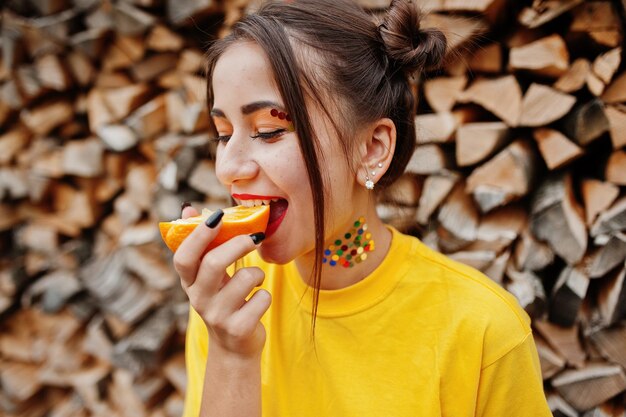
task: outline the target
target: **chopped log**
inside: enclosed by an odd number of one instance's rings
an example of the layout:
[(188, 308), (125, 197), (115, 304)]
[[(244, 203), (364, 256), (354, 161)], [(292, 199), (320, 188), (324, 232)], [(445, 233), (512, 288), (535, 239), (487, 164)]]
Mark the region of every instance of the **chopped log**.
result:
[(452, 236), (462, 242), (469, 243), (476, 239), (479, 222), (479, 214), (470, 196), (465, 192), (463, 183), (459, 181), (440, 209), (437, 217), (442, 227)]
[(422, 24), (424, 28), (435, 27), (442, 31), (446, 38), (449, 52), (454, 50), (477, 36), (487, 31), (487, 25), (483, 18), (474, 18), (470, 19), (462, 16), (455, 15), (431, 13), (425, 17)]
[(492, 251), (485, 250), (483, 251), (477, 251), (473, 250), (471, 251), (460, 251), (448, 254), (448, 257), (456, 261), (472, 267), (476, 269), (481, 271), (491, 265), (496, 258), (496, 254)]
[(620, 364), (622, 367), (626, 368), (626, 352), (623, 348), (626, 342), (626, 328), (622, 325), (618, 325), (610, 328), (601, 329), (590, 334), (590, 339), (606, 359), (614, 363)]
[(565, 0), (561, 1), (554, 1), (550, 2), (534, 1), (532, 7), (527, 7), (522, 10), (518, 17), (518, 21), (523, 25), (529, 28), (536, 28), (544, 24), (549, 22), (583, 2), (583, 0)]
[(615, 107), (611, 106), (606, 106), (604, 110), (609, 123), (609, 127), (611, 138), (612, 143), (614, 149), (618, 149), (626, 146), (626, 112), (622, 111)]
[(578, 330), (578, 326), (565, 327), (543, 320), (535, 320), (533, 325), (554, 351), (563, 358), (567, 360), (567, 363), (579, 369), (585, 367), (586, 354), (580, 342)]
[(100, 176), (103, 172), (103, 158), (104, 148), (99, 140), (95, 138), (91, 138), (83, 140), (68, 142), (63, 150), (63, 170), (66, 174), (89, 178)]
[(376, 206), (377, 213), (384, 222), (397, 229), (404, 230), (414, 225), (416, 209), (413, 207), (400, 206), (395, 204), (382, 203)]
[(563, 128), (566, 135), (576, 141), (580, 145), (585, 147), (609, 130), (609, 122), (604, 112), (604, 105), (599, 99), (595, 99), (573, 109), (563, 120)]
[(121, 252), (117, 252), (99, 259), (94, 259), (81, 268), (80, 277), (88, 291), (100, 302), (106, 312), (111, 314), (126, 325), (136, 323), (148, 313), (158, 303), (154, 294), (146, 291), (144, 287), (138, 283), (136, 279), (131, 278), (126, 270)]
[(556, 392), (552, 392), (547, 395), (548, 404), (552, 412), (554, 417), (580, 417), (579, 413), (573, 408), (560, 396)]
[(566, 327), (574, 326), (589, 285), (589, 278), (579, 269), (567, 266), (562, 271), (553, 289), (549, 315), (549, 320), (554, 323)]
[(605, 53), (600, 55), (596, 59), (593, 64), (593, 71), (605, 84), (609, 84), (611, 81), (621, 62), (621, 48), (615, 48)]
[(146, 40), (146, 46), (154, 51), (163, 52), (176, 52), (181, 50), (184, 44), (183, 38), (162, 25), (156, 25), (151, 31)]
[(519, 124), (522, 126), (543, 126), (561, 118), (570, 111), (576, 101), (575, 97), (558, 91), (542, 84), (533, 83), (524, 96)]
[(395, 182), (387, 188), (384, 191), (380, 197), (380, 201), (390, 203), (394, 203), (402, 206), (417, 207), (420, 198), (422, 183), (417, 177), (411, 174), (404, 174)]
[(188, 182), (191, 187), (213, 198), (217, 199), (230, 200), (230, 193), (220, 183), (215, 174), (215, 168), (214, 163), (210, 161), (202, 160), (196, 166), (190, 175)]
[(81, 190), (77, 190), (69, 185), (59, 184), (55, 189), (54, 202), (54, 206), (57, 216), (60, 216), (64, 222), (83, 228), (92, 227), (96, 221), (98, 209), (92, 196)]
[(586, 224), (590, 227), (599, 214), (609, 208), (611, 204), (615, 201), (619, 194), (619, 188), (613, 184), (593, 179), (583, 179), (581, 186), (581, 191), (584, 203), (586, 218)]
[(23, 123), (34, 133), (41, 136), (45, 136), (57, 127), (71, 120), (74, 114), (71, 104), (66, 101), (61, 100), (57, 101), (52, 101), (41, 105), (31, 110), (25, 109), (21, 111), (20, 116)]
[(0, 372), (0, 381), (7, 396), (13, 400), (20, 402), (25, 402), (34, 396), (41, 388), (42, 384), (37, 376), (39, 371), (38, 365), (15, 362), (7, 362), (3, 363), (2, 372)]
[(100, 125), (97, 129), (93, 129), (97, 132), (98, 137), (102, 140), (108, 149), (118, 152), (122, 152), (130, 149), (137, 145), (139, 141), (139, 139), (133, 130), (129, 127), (125, 125)]
[(426, 114), (416, 116), (415, 123), (417, 142), (418, 145), (430, 143), (443, 143), (451, 141), (456, 130), (458, 123), (453, 114), (448, 112), (440, 112), (438, 113)]
[(549, 169), (552, 170), (560, 168), (583, 155), (584, 151), (560, 132), (556, 130), (547, 128), (538, 128), (533, 131), (533, 135), (537, 143), (542, 156)]
[(600, 364), (590, 364), (585, 368), (578, 370), (568, 370), (559, 375), (552, 380), (552, 385), (567, 401), (570, 404), (579, 411), (587, 410), (600, 404), (618, 394), (626, 389), (626, 376), (623, 369), (618, 365)]
[(473, 171), (467, 179), (467, 191), (472, 194), (480, 209), (484, 213), (522, 197), (528, 193), (535, 174), (536, 164), (534, 153), (529, 143), (523, 140), (517, 140), (503, 150), (490, 160)]
[(126, 266), (128, 270), (134, 273), (138, 276), (151, 288), (159, 290), (165, 290), (173, 288), (179, 283), (168, 262), (162, 257), (161, 245), (157, 246), (131, 247), (124, 252)]
[(525, 70), (541, 76), (554, 77), (562, 76), (569, 68), (569, 53), (566, 45), (563, 39), (559, 35), (554, 34), (522, 46), (510, 48), (509, 65), (515, 70)]
[(142, 83), (124, 87), (107, 90), (101, 92), (102, 96), (107, 107), (116, 120), (120, 120), (124, 118), (141, 105), (145, 103), (147, 97), (150, 91), (148, 86)]
[(622, 150), (615, 150), (611, 155), (607, 163), (605, 171), (606, 180), (615, 184), (620, 185), (626, 185), (626, 151)]
[(626, 102), (626, 71), (617, 77), (607, 88), (601, 97), (604, 102), (610, 104)]
[(71, 79), (68, 72), (56, 55), (49, 54), (39, 58), (36, 62), (36, 70), (38, 79), (39, 79), (44, 87), (59, 91), (67, 91), (71, 85)]
[(96, 29), (91, 29), (75, 34), (71, 38), (71, 43), (74, 48), (85, 54), (90, 58), (94, 60), (97, 60), (99, 56), (103, 53), (105, 45), (105, 40), (108, 30), (104, 28), (94, 28)]
[(522, 308), (532, 317), (538, 317), (544, 314), (546, 307), (546, 296), (540, 277), (529, 271), (520, 272), (508, 267), (506, 273), (510, 280), (505, 286), (508, 291), (515, 296)]
[(503, 59), (502, 46), (498, 43), (494, 43), (482, 48), (478, 49), (472, 56), (468, 63), (470, 69), (475, 72), (480, 72), (484, 73), (497, 74), (502, 72), (502, 63)]
[(514, 254), (515, 264), (518, 270), (524, 270), (537, 271), (543, 269), (552, 263), (554, 259), (554, 254), (549, 245), (539, 241), (532, 235), (529, 230), (525, 230), (522, 234), (515, 247)]
[(424, 91), (426, 99), (432, 109), (436, 112), (446, 112), (451, 110), (454, 106), (459, 96), (467, 84), (467, 77), (463, 76), (459, 76), (457, 77), (439, 77), (426, 81), (424, 85)]
[(99, 89), (94, 88), (89, 93), (87, 97), (87, 111), (89, 127), (91, 131), (96, 132), (103, 126), (107, 125), (115, 121), (116, 118), (106, 102), (102, 93)]
[[(184, 73), (189, 73), (193, 74), (197, 73), (201, 70), (204, 63), (204, 58), (202, 52), (196, 49), (187, 48), (181, 52), (177, 66), (177, 71)], [(438, 108), (434, 110), (439, 111)], [(461, 90), (463, 87), (460, 87)]]
[(505, 123), (499, 122), (481, 122), (479, 123), (469, 123), (459, 126), (456, 135), (456, 161), (459, 166), (468, 166), (476, 164), (491, 156), (500, 148), (504, 145), (509, 136), (509, 128)]
[(146, 371), (155, 370), (157, 366), (161, 363), (169, 342), (175, 329), (171, 310), (167, 308), (161, 308), (145, 320), (135, 331), (115, 345), (112, 358), (113, 363), (131, 371), (135, 375), (140, 375)]
[(185, 357), (183, 353), (179, 353), (179, 354), (172, 356), (166, 363), (163, 369), (164, 373), (166, 377), (172, 384), (178, 392), (182, 394), (186, 392), (186, 388), (187, 382), (185, 366)]
[(421, 224), (427, 224), (431, 216), (450, 192), (458, 180), (458, 175), (450, 172), (439, 174), (431, 175), (426, 178), (419, 201), (417, 216), (417, 221)]
[(549, 178), (540, 185), (533, 198), (531, 210), (531, 230), (538, 239), (546, 241), (556, 253), (572, 265), (581, 260), (587, 248), (587, 236), (585, 224), (583, 220), (582, 210), (575, 200), (574, 195), (571, 176), (558, 174)]
[(132, 79), (124, 72), (119, 71), (115, 72), (107, 72), (103, 71), (99, 72), (93, 85), (98, 88), (103, 90), (114, 89), (131, 86), (133, 83)]
[[(597, 34), (601, 36), (596, 38), (596, 40), (602, 40), (601, 34), (615, 31), (620, 32), (620, 21), (615, 9), (610, 1), (598, 1), (596, 2), (586, 2), (573, 11), (574, 19), (570, 27), (570, 31), (577, 32), (583, 32), (592, 35)], [(607, 46), (618, 46), (616, 44)]]
[(467, 90), (460, 94), (459, 102), (472, 102), (477, 104), (496, 115), (508, 125), (512, 127), (517, 125), (522, 105), (522, 93), (515, 77), (511, 75), (490, 80), (488, 79), (479, 79), (472, 84)]
[(14, 75), (14, 79), (27, 104), (41, 97), (46, 93), (46, 89), (42, 85), (37, 75), (36, 68), (31, 65), (21, 65)]
[(608, 242), (601, 247), (597, 248), (585, 257), (582, 262), (583, 267), (587, 275), (591, 278), (597, 278), (602, 277), (607, 274), (610, 270), (622, 263), (626, 257), (626, 234), (622, 233), (618, 233), (615, 235), (611, 236)]
[(25, 103), (21, 92), (17, 84), (16, 80), (11, 79), (6, 82), (0, 86), (0, 100), (4, 103), (11, 109), (16, 110), (24, 107)]
[(175, 26), (180, 26), (195, 21), (194, 19), (202, 15), (209, 14), (216, 9), (216, 3), (210, 0), (184, 0), (182, 1), (166, 0), (166, 11), (168, 20)]
[(29, 142), (32, 136), (30, 132), (22, 126), (17, 126), (17, 127), (0, 136), (0, 164), (5, 165), (12, 162), (17, 156), (19, 152), (23, 150)]
[(587, 76), (586, 82), (587, 88), (594, 96), (598, 97), (602, 95), (604, 91), (606, 86), (598, 76), (594, 72), (590, 72)]
[(210, 126), (209, 123), (209, 117), (206, 104), (198, 102), (196, 103), (192, 103), (184, 108), (183, 112), (180, 115), (180, 124), (182, 129), (185, 133), (190, 134), (208, 130)]
[(590, 234), (593, 238), (603, 234), (608, 234), (621, 231), (626, 229), (626, 197), (623, 197), (614, 202), (610, 208), (600, 214), (591, 228)]
[(535, 334), (534, 339), (540, 363), (542, 377), (544, 381), (553, 377), (566, 367), (566, 360), (557, 354), (540, 335)]
[(134, 79), (139, 82), (147, 82), (168, 71), (175, 69), (178, 62), (178, 56), (174, 53), (158, 53), (160, 54), (153, 55), (132, 66), (131, 71)]
[(435, 144), (427, 144), (425, 145), (421, 145), (416, 148), (406, 168), (406, 172), (420, 175), (431, 174), (435, 174), (443, 172), (451, 166), (450, 159), (441, 147)]
[(626, 272), (626, 268), (622, 268), (613, 275), (601, 288), (598, 298), (598, 307), (603, 325), (608, 326), (617, 323), (626, 317), (626, 287), (625, 282)]
[(122, 2), (113, 5), (113, 18), (116, 32), (126, 35), (134, 36), (143, 34), (145, 32), (155, 24), (156, 18), (152, 15), (126, 2)]

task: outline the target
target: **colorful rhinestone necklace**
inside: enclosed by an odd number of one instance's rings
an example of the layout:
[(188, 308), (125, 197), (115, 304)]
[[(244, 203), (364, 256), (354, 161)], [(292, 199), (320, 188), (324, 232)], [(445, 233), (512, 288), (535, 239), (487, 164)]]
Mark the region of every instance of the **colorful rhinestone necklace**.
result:
[(331, 266), (335, 266), (339, 265), (345, 268), (353, 267), (358, 264), (366, 260), (369, 252), (373, 251), (375, 248), (374, 242), (371, 238), (371, 233), (367, 231), (368, 227), (364, 217), (360, 217), (353, 225), (351, 229), (343, 235), (343, 239), (336, 239), (333, 244), (328, 247), (324, 252), (323, 263)]

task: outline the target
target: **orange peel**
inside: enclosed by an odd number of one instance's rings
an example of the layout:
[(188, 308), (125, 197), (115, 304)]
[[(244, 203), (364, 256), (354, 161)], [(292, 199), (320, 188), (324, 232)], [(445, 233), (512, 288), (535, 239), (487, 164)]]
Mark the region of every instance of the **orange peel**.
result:
[[(207, 251), (212, 249), (238, 235), (249, 234), (260, 232), (265, 232), (269, 219), (270, 207), (265, 205), (251, 207), (237, 206), (223, 209), (224, 213), (221, 227), (217, 235), (207, 248)], [(213, 212), (204, 208), (200, 215), (183, 219), (178, 219), (171, 222), (159, 222), (159, 229), (163, 240), (169, 249), (175, 253), (180, 245), (198, 225), (203, 224), (205, 221)]]

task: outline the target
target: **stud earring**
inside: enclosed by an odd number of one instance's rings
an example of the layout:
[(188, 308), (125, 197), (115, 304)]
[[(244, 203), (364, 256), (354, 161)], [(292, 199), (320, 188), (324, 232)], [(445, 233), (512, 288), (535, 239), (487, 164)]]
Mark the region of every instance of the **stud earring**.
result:
[(378, 168), (382, 168), (383, 166), (382, 162), (380, 162), (377, 164)]
[[(365, 188), (368, 190), (373, 190), (375, 185), (371, 178), (366, 174)], [(372, 173), (373, 177), (375, 174), (373, 171)]]

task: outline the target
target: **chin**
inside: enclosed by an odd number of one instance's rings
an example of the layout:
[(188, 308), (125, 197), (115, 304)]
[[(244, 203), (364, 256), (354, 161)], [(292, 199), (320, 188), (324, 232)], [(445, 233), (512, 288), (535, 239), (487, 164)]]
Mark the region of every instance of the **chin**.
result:
[(266, 262), (274, 264), (283, 265), (288, 263), (295, 259), (295, 256), (290, 256), (289, 251), (279, 249), (269, 244), (263, 243), (257, 250), (261, 258)]

